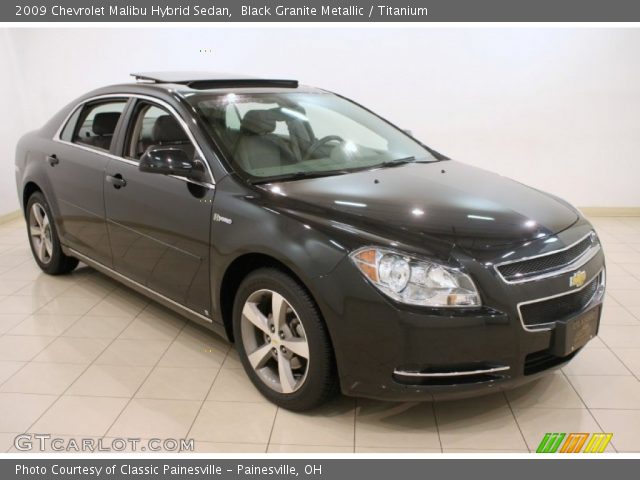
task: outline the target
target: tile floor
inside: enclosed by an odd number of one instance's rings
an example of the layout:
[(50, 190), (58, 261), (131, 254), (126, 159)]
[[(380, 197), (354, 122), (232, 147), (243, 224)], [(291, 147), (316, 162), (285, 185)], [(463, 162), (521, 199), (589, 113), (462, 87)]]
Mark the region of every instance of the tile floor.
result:
[(232, 348), (226, 342), (88, 268), (78, 268), (71, 276), (53, 278), (42, 274), (31, 259), (22, 220), (0, 225), (0, 451), (11, 451), (14, 435), (24, 432), (49, 433), (62, 438), (194, 438), (197, 452), (527, 452), (535, 448), (545, 432), (614, 432), (610, 451), (640, 453), (640, 218), (594, 218), (594, 222), (604, 244), (608, 262), (608, 290), (600, 335), (569, 366), (531, 385), (503, 394), (459, 402), (403, 404), (341, 398), (311, 414), (296, 414), (277, 408), (263, 399), (249, 383)]

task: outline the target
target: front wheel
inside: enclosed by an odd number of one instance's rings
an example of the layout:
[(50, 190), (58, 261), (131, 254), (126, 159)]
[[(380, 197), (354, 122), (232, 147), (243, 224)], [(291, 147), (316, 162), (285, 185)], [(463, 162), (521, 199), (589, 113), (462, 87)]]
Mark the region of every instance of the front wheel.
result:
[(30, 246), (35, 260), (40, 268), (46, 273), (53, 275), (65, 274), (71, 272), (78, 264), (78, 259), (63, 254), (55, 226), (53, 222), (50, 208), (44, 196), (41, 192), (35, 192), (29, 198), (26, 209), (27, 224)]
[(253, 383), (263, 395), (274, 403), (289, 410), (302, 411), (311, 409), (325, 402), (335, 392), (336, 378), (333, 353), (326, 328), (315, 304), (307, 291), (291, 277), (276, 269), (266, 268), (255, 271), (247, 276), (238, 289), (234, 304), (233, 323), (236, 346), (245, 370)]

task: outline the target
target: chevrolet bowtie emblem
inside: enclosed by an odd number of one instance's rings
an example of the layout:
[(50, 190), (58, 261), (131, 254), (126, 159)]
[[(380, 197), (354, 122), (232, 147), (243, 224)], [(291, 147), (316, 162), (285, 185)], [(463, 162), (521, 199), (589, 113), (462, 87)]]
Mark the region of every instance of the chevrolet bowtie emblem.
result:
[(569, 279), (569, 283), (570, 287), (581, 287), (585, 283), (587, 276), (586, 271), (582, 270), (580, 270), (571, 275)]

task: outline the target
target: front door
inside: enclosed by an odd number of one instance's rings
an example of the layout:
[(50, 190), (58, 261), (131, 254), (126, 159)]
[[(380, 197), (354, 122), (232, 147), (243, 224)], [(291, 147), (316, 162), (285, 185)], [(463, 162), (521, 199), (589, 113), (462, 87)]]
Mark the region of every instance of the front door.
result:
[(210, 226), (214, 189), (185, 178), (138, 171), (138, 160), (147, 148), (158, 145), (168, 145), (183, 149), (190, 155), (196, 155), (196, 149), (175, 115), (160, 105), (144, 100), (138, 100), (133, 109), (125, 132), (122, 159), (112, 159), (107, 166), (104, 184), (106, 217), (113, 255), (114, 269), (133, 280), (207, 317), (211, 309), (209, 265)]

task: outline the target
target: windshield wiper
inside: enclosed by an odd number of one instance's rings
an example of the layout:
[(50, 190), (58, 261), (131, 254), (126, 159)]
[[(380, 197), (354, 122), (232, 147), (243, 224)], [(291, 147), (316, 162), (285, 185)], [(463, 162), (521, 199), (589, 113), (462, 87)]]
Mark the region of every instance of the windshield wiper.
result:
[(413, 156), (409, 156), (403, 158), (385, 161), (375, 165), (358, 167), (354, 168), (336, 170), (316, 171), (302, 171), (275, 176), (250, 180), (252, 184), (256, 185), (272, 183), (280, 181), (290, 181), (339, 175), (381, 168), (386, 168), (398, 166), (410, 163), (433, 163), (439, 160), (428, 161), (430, 160), (418, 160)]
[(409, 163), (413, 163), (416, 162), (416, 158), (413, 156), (409, 156), (407, 157), (385, 161), (379, 164), (378, 167), (390, 167), (402, 165)]
[(305, 179), (325, 177), (345, 174), (350, 172), (346, 170), (329, 170), (325, 171), (302, 171), (270, 177), (263, 179), (250, 180), (253, 185), (258, 185), (272, 183), (282, 181), (291, 181)]
[(376, 168), (382, 168), (393, 167), (403, 165), (410, 163), (435, 163), (441, 160), (436, 159), (434, 160), (424, 160), (426, 159), (419, 160), (412, 156), (407, 157), (385, 161), (379, 164), (369, 168), (375, 169)]

